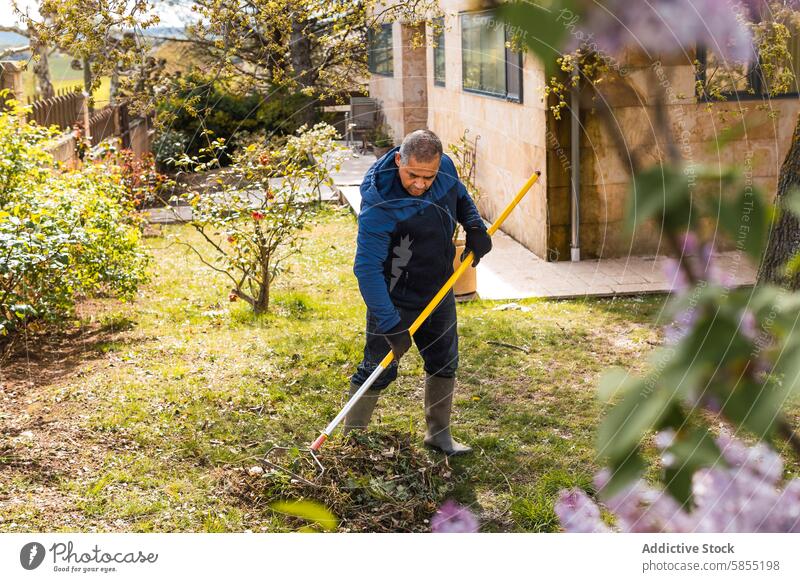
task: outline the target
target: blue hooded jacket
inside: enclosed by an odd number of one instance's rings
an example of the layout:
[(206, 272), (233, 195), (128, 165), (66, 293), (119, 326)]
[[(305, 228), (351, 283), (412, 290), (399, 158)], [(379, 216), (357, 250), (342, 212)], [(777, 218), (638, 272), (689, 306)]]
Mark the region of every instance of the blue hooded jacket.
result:
[(465, 227), (487, 229), (466, 189), (459, 179), (453, 162), (446, 154), (442, 154), (439, 170), (430, 188), (422, 196), (412, 196), (403, 188), (395, 161), (395, 154), (400, 148), (394, 148), (376, 162), (367, 172), (360, 188), (362, 200), (358, 223), (357, 249), (353, 268), (368, 310), (377, 320), (379, 332), (386, 332), (399, 323), (401, 319), (396, 306), (411, 309), (423, 309), (452, 274), (455, 249), (452, 240), (457, 221)]

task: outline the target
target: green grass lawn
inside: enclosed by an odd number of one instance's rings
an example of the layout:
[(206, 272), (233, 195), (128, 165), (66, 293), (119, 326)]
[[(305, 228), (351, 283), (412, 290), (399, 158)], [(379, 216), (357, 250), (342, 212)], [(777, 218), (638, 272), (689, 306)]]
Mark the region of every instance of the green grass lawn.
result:
[[(0, 443), (0, 530), (145, 531), (290, 531), (298, 524), (232, 496), (225, 485), (231, 472), (253, 465), (270, 442), (308, 444), (344, 404), (348, 380), (361, 356), (365, 310), (352, 271), (356, 222), (345, 209), (327, 209), (308, 235), (303, 252), (275, 282), (270, 315), (254, 319), (245, 304), (228, 302), (227, 284), (174, 239), (200, 241), (189, 227), (172, 226), (147, 241), (155, 257), (152, 281), (130, 305), (99, 299), (81, 304), (79, 326), (36, 347), (34, 356), (15, 360), (6, 372), (7, 396), (0, 407), (0, 419), (11, 429)], [(450, 495), (479, 513), (484, 531), (551, 531), (559, 529), (552, 508), (558, 490), (576, 485), (589, 489), (594, 471), (593, 434), (602, 413), (594, 392), (599, 373), (613, 364), (643, 370), (645, 356), (661, 338), (655, 320), (664, 302), (663, 295), (627, 298), (567, 301), (523, 300), (532, 311), (492, 311), (497, 303), (482, 301), (458, 305), (461, 363), (454, 413), (454, 434), (475, 447), (475, 455), (453, 460)], [(421, 359), (414, 350), (403, 358), (399, 380), (382, 394), (373, 429), (409, 434), (419, 446), (424, 432)]]

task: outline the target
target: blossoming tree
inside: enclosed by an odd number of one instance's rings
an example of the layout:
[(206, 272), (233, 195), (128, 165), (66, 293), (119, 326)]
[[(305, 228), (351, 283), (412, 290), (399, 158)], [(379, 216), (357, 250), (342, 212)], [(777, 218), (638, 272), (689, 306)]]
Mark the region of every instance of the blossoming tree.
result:
[[(270, 285), (281, 269), (285, 260), (300, 249), (302, 231), (313, 214), (315, 202), (319, 200), (321, 186), (332, 183), (331, 172), (341, 164), (341, 149), (333, 142), (337, 131), (332, 126), (321, 123), (309, 129), (305, 125), (280, 148), (270, 148), (269, 144), (252, 144), (234, 154), (228, 181), (223, 181), (218, 190), (189, 194), (193, 212), (191, 223), (207, 244), (199, 249), (185, 242), (207, 266), (222, 274), (231, 282), (229, 301), (244, 300), (259, 315), (269, 309)], [(197, 157), (184, 156), (177, 165), (205, 171), (212, 163), (198, 163)], [(225, 143), (215, 139), (207, 153), (219, 151)]]

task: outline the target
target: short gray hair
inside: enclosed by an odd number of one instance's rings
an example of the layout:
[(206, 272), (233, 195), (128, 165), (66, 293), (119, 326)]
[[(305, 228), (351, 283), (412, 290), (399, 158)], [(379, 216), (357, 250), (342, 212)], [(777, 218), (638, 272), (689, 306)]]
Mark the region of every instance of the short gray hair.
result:
[(420, 162), (429, 162), (442, 155), (443, 151), (442, 144), (438, 136), (431, 131), (425, 129), (421, 129), (408, 134), (403, 140), (399, 150), (401, 161), (404, 165), (409, 163), (411, 156)]

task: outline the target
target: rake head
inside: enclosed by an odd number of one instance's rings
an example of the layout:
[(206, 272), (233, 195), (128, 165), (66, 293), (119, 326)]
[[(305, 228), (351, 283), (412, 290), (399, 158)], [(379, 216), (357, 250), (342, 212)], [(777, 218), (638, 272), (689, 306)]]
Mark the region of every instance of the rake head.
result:
[[(325, 468), (320, 461), (314, 450), (309, 448), (303, 449), (296, 447), (272, 446), (265, 454), (261, 462), (271, 469), (282, 472), (299, 481), (312, 486), (319, 486), (314, 481), (318, 480), (325, 473)], [(303, 477), (300, 473), (307, 473), (314, 472), (313, 480)]]

